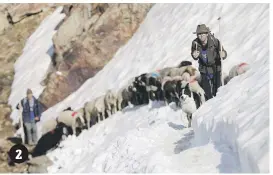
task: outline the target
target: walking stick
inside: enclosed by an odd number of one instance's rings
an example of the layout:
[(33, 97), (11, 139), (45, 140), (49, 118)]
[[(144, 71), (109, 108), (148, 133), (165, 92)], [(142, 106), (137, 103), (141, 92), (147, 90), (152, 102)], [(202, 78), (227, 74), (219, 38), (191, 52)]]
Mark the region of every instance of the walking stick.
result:
[(221, 86), (225, 85), (224, 84), (223, 69), (224, 65), (223, 67), (223, 59), (221, 55), (222, 51), (221, 35), (220, 30), (220, 23), (221, 17), (218, 18), (219, 24), (219, 37), (220, 51), (219, 55), (221, 59)]
[(20, 126), (22, 130), (21, 134), (22, 142), (24, 145), (25, 143), (25, 134), (24, 129), (23, 116), (22, 111), (23, 113), (23, 108), (21, 104), (21, 102), (19, 102), (19, 118)]

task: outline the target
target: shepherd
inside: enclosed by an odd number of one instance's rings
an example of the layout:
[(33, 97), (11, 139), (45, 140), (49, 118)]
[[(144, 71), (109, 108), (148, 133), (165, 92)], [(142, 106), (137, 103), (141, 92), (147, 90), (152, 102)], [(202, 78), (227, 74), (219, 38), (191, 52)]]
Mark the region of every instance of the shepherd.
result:
[(23, 98), (18, 104), (16, 108), (19, 109), (22, 107), (22, 116), (23, 122), (22, 122), (26, 129), (26, 133), (27, 139), (29, 145), (35, 145), (37, 142), (37, 128), (36, 124), (39, 120), (40, 122), (41, 113), (41, 109), (39, 101), (34, 97), (32, 92), (31, 89), (28, 89), (27, 92), (27, 97)]
[(198, 60), (199, 64), (199, 70), (201, 74), (201, 81), (200, 86), (204, 89), (206, 97), (206, 100), (208, 100), (215, 96), (218, 89), (222, 84), (221, 83), (221, 72), (222, 68), (221, 57), (223, 60), (227, 58), (227, 54), (219, 40), (212, 35), (208, 27), (204, 24), (201, 24), (197, 26), (196, 32), (193, 33), (197, 35), (197, 38), (192, 41), (191, 54), (191, 55), (194, 60)]

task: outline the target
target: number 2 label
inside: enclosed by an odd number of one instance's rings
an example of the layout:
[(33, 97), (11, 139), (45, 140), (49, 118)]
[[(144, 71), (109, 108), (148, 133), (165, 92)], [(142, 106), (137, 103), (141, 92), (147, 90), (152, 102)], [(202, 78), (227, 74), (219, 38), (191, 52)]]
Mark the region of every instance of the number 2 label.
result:
[(20, 150), (16, 150), (16, 153), (18, 153), (16, 157), (17, 160), (22, 159), (22, 155), (21, 157), (22, 151)]

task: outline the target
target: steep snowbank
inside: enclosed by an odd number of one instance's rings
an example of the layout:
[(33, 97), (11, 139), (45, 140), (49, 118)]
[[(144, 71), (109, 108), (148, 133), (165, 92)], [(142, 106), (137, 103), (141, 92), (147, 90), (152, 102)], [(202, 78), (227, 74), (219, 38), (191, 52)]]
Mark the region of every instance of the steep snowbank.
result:
[(269, 173), (269, 56), (264, 55), (263, 59), (253, 62), (251, 70), (243, 75), (235, 78), (229, 82), (229, 84), (222, 88), (215, 98), (203, 105), (194, 115), (193, 126), (195, 134), (195, 142), (200, 145), (206, 144), (210, 141), (224, 143), (230, 145), (233, 151), (238, 152), (240, 160), (241, 168), (242, 172), (247, 173), (255, 172), (256, 173)]

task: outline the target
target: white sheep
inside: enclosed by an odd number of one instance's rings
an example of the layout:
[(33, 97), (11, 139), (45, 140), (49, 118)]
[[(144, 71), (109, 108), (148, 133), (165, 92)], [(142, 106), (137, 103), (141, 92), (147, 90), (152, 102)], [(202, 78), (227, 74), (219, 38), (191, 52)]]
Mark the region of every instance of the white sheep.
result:
[(226, 83), (236, 76), (240, 75), (244, 73), (250, 69), (250, 65), (246, 63), (241, 63), (237, 65), (235, 65), (231, 68), (229, 72), (229, 76), (225, 78)]
[(106, 110), (109, 117), (112, 114), (116, 113), (117, 109), (117, 105), (116, 104), (117, 98), (113, 91), (112, 90), (108, 90), (105, 95), (104, 101)]
[(131, 83), (129, 86), (125, 86), (121, 88), (117, 91), (117, 106), (118, 110), (122, 110), (122, 102), (123, 102), (127, 103), (128, 101), (129, 106), (133, 106), (131, 101), (133, 93), (133, 91), (136, 92), (136, 88), (132, 86), (131, 87)]
[(42, 135), (43, 135), (50, 131), (51, 131), (56, 128), (57, 124), (57, 123), (56, 119), (50, 119), (45, 121), (44, 121), (42, 125), (42, 131), (41, 129)]
[(83, 128), (85, 121), (84, 123), (84, 119), (81, 113), (79, 112), (67, 110), (68, 111), (63, 111), (59, 113), (59, 115), (56, 120), (58, 121), (56, 122), (61, 122), (67, 125), (68, 126), (72, 127), (73, 133), (74, 134), (76, 135), (76, 128), (78, 127)]
[(184, 81), (183, 82), (183, 87), (182, 94), (180, 98), (182, 109), (182, 111), (186, 113), (188, 121), (188, 127), (191, 127), (192, 115), (197, 109), (196, 102), (193, 95), (192, 90), (188, 83)]
[(87, 122), (87, 124), (88, 130), (91, 126), (91, 125), (90, 123), (92, 119), (93, 116), (94, 118), (95, 106), (95, 101), (89, 101), (91, 102), (87, 102), (84, 104), (84, 108), (85, 118)]
[(196, 76), (195, 75), (191, 76), (190, 75), (188, 72), (184, 72), (182, 76), (182, 80), (188, 82), (186, 83), (190, 83), (189, 84), (191, 91), (196, 93), (200, 96), (201, 100), (201, 104), (205, 103), (205, 92), (199, 84), (197, 80), (195, 80)]
[(179, 68), (173, 67), (175, 68), (170, 69), (168, 76), (173, 77), (178, 76), (182, 76), (184, 72), (188, 72), (191, 76), (195, 74), (196, 70), (193, 66), (184, 66)]
[(101, 96), (95, 99), (94, 110), (95, 114), (97, 114), (98, 118), (98, 122), (102, 121), (101, 120), (101, 116), (102, 117), (104, 121), (105, 119), (105, 109), (106, 111), (105, 105), (105, 101), (104, 103), (105, 96), (103, 96), (105, 95)]

